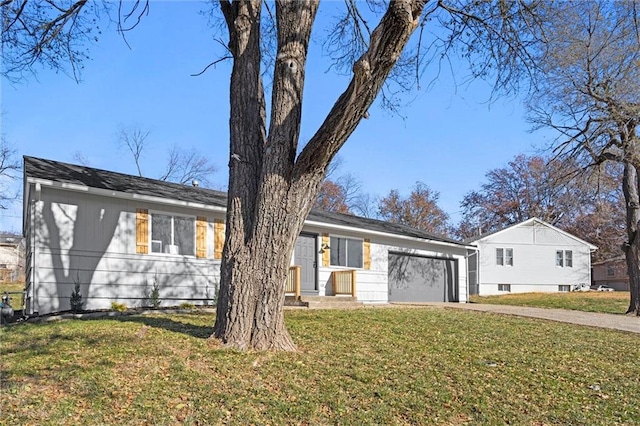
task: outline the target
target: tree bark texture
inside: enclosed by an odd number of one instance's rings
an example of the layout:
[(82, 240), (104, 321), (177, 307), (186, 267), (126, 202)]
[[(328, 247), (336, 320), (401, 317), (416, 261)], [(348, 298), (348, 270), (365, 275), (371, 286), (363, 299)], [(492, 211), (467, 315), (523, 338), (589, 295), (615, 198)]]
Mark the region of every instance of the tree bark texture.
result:
[(640, 266), (638, 261), (640, 254), (640, 239), (638, 235), (638, 229), (640, 221), (640, 199), (639, 194), (640, 182), (637, 170), (630, 162), (624, 162), (624, 168), (623, 189), (626, 205), (627, 227), (628, 241), (624, 247), (628, 271), (630, 291), (630, 304), (626, 314), (640, 316)]
[(308, 46), (319, 1), (276, 1), (277, 51), (272, 88), (269, 133), (266, 132), (266, 111), (260, 66), (260, 1), (235, 1), (221, 0), (220, 4), (229, 30), (229, 47), (233, 57), (230, 97), (231, 106), (230, 133), (229, 192), (226, 223), (226, 236), (221, 267), (221, 282), (214, 335), (229, 347), (241, 350), (296, 350), (295, 346), (285, 327), (283, 312), (285, 284), (296, 239), (320, 189), (328, 164), (367, 112), (419, 21), (424, 1), (393, 1), (371, 37), (369, 48), (353, 67), (354, 75), (347, 89), (340, 97), (324, 122), (297, 158), (302, 110), (302, 102)]

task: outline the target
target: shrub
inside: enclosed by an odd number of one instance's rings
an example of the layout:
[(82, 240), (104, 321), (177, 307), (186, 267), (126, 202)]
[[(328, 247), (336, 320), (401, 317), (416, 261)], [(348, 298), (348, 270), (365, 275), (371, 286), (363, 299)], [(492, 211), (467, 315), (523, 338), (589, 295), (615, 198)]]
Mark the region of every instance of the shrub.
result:
[(192, 310), (196, 308), (194, 304), (188, 302), (184, 302), (179, 305), (179, 309)]
[(80, 292), (80, 280), (78, 274), (74, 280), (74, 289), (70, 297), (70, 305), (72, 313), (77, 313), (83, 310), (83, 304), (82, 295)]
[(153, 287), (151, 292), (149, 296), (149, 300), (150, 304), (153, 308), (157, 308), (160, 307), (161, 303), (159, 288), (159, 284), (157, 274), (155, 274), (153, 280)]
[(215, 280), (213, 283), (213, 294), (211, 294), (210, 290), (210, 286), (207, 284), (205, 288), (205, 298), (204, 305), (208, 305), (210, 301), (213, 305), (217, 304), (218, 295), (219, 291), (219, 286), (218, 284)]
[(122, 303), (115, 302), (111, 302), (111, 308), (113, 311), (120, 312), (124, 312), (128, 309), (127, 308), (126, 304)]

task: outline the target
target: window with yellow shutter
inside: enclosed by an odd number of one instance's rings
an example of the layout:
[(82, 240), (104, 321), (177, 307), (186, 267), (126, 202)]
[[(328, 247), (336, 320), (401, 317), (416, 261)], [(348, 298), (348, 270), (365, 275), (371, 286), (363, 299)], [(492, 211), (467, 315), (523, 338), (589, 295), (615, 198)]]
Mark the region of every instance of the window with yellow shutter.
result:
[(136, 253), (141, 254), (149, 254), (149, 232), (148, 234), (149, 226), (148, 219), (149, 215), (147, 209), (137, 209), (136, 214)]
[(225, 237), (225, 224), (224, 220), (220, 219), (214, 219), (214, 259), (221, 259), (224, 245)]

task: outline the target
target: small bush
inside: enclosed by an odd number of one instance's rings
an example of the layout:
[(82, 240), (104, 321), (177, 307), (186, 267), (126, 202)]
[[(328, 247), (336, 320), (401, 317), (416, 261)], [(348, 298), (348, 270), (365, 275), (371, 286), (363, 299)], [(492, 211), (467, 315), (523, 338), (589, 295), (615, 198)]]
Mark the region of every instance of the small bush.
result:
[(213, 287), (213, 295), (209, 295), (209, 288), (207, 285), (206, 294), (207, 299), (211, 300), (212, 304), (215, 305), (217, 304), (219, 292), (219, 285), (216, 280), (215, 282), (214, 280)]
[(74, 279), (74, 289), (70, 297), (70, 305), (72, 313), (77, 313), (83, 310), (83, 304), (82, 295), (80, 292), (80, 281), (79, 276), (76, 276), (76, 279)]
[(195, 305), (191, 303), (187, 302), (184, 302), (179, 305), (180, 310), (181, 309), (190, 310), (196, 309)]
[(120, 312), (124, 312), (128, 309), (127, 308), (126, 304), (122, 303), (115, 302), (111, 302), (111, 308), (113, 311)]
[(150, 304), (153, 308), (157, 308), (161, 306), (161, 301), (159, 289), (159, 284), (158, 280), (157, 275), (154, 275), (153, 282), (153, 287), (151, 292), (149, 296), (149, 300)]

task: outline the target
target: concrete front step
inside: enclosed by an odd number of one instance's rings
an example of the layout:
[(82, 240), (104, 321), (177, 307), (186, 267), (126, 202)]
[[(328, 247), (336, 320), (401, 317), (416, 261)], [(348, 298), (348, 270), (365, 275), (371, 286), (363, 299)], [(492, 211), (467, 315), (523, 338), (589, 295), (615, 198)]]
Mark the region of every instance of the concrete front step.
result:
[(362, 302), (352, 301), (347, 302), (341, 301), (339, 302), (335, 301), (308, 301), (307, 304), (309, 309), (356, 309), (365, 307)]
[(362, 302), (358, 302), (355, 298), (348, 296), (314, 296), (302, 295), (299, 301), (292, 296), (286, 296), (285, 301), (285, 306), (295, 306), (319, 309), (328, 309), (337, 308), (342, 309), (359, 308), (364, 306)]

